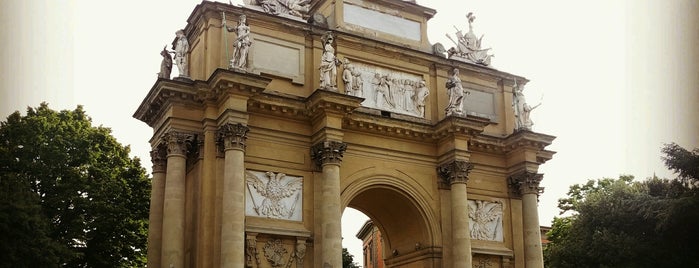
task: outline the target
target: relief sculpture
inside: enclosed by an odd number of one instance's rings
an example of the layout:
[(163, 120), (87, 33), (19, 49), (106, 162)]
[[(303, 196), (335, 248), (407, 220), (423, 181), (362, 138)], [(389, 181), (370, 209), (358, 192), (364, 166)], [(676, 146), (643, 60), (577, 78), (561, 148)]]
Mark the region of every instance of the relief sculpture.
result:
[(480, 200), (468, 200), (469, 208), (469, 216), (470, 222), (469, 226), (471, 239), (495, 241), (503, 241), (502, 217), (503, 213), (503, 206), (501, 202), (492, 202)]
[(289, 176), (283, 173), (245, 171), (248, 194), (246, 202), (246, 214), (253, 216), (281, 219), (301, 220), (302, 185), (303, 187), (302, 178)]

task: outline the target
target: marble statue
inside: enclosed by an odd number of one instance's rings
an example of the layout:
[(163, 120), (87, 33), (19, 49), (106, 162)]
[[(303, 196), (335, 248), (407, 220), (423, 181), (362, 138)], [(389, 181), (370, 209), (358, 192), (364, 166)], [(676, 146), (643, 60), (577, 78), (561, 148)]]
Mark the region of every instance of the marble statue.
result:
[(346, 57), (344, 60), (343, 72), (342, 75), (342, 79), (345, 87), (345, 91), (347, 95), (357, 96), (356, 92), (354, 91), (356, 88), (354, 85), (354, 77), (352, 73), (352, 66), (350, 62)]
[(426, 86), (426, 81), (422, 80), (418, 82), (418, 86), (414, 96), (414, 101), (416, 109), (419, 115), (420, 116), (424, 118), (425, 114), (425, 110), (426, 100), (430, 93), (428, 88)]
[(259, 6), (264, 12), (275, 15), (289, 15), (297, 17), (304, 17), (308, 15), (309, 10), (309, 6), (310, 0), (244, 0), (244, 3), (247, 5)]
[(447, 34), (447, 36), (456, 46), (456, 48), (452, 47), (447, 51), (450, 58), (463, 59), (470, 62), (487, 66), (490, 66), (491, 58), (493, 55), (487, 53), (491, 48), (482, 49), (481, 46), (483, 35), (478, 39), (473, 31), (473, 23), (476, 18), (471, 11), (467, 15), (469, 26), (469, 31), (464, 35), (461, 30), (455, 27), (457, 31), (456, 31), (457, 41), (453, 40), (451, 36)]
[(321, 39), (323, 42), (323, 52), (319, 69), (320, 69), (320, 88), (328, 90), (337, 91), (337, 86), (336, 82), (337, 78), (337, 66), (341, 64), (339, 60), (335, 57), (335, 51), (332, 45), (334, 38), (331, 32), (327, 32)]
[(177, 65), (180, 77), (189, 78), (188, 71), (188, 66), (189, 44), (183, 30), (178, 30), (176, 33), (177, 39), (174, 48), (175, 53), (174, 58), (175, 64)]
[(244, 70), (246, 69), (248, 53), (250, 47), (252, 43), (250, 36), (250, 27), (246, 23), (246, 16), (242, 14), (239, 18), (239, 22), (237, 26), (232, 27), (227, 26), (224, 18), (223, 22), (223, 26), (227, 29), (228, 32), (236, 32), (237, 37), (234, 43), (234, 53), (233, 57), (230, 61), (230, 68), (237, 70)]
[(524, 87), (517, 84), (515, 79), (515, 84), (513, 88), (513, 105), (515, 116), (515, 130), (532, 130), (533, 122), (530, 118), (530, 112), (542, 104), (540, 103), (532, 107), (528, 104), (527, 104), (523, 93)]
[[(301, 178), (288, 177), (283, 173), (266, 172), (267, 183), (250, 171), (246, 171), (245, 173), (248, 190), (253, 191), (250, 189), (251, 185), (262, 198), (261, 202), (252, 196), (253, 207), (254, 211), (260, 216), (265, 216), (269, 218), (286, 219), (291, 219), (294, 214), (297, 205), (300, 200), (303, 185)], [(294, 200), (287, 200), (292, 198), (293, 196)]]
[(464, 91), (461, 80), (459, 77), (459, 69), (454, 68), (451, 76), (446, 83), (447, 92), (449, 97), (449, 101), (448, 105), (445, 110), (446, 112), (446, 116), (455, 115), (463, 115), (463, 109), (462, 104), (464, 96)]
[(170, 76), (172, 68), (173, 61), (169, 51), (167, 50), (166, 45), (161, 52), (160, 54), (163, 58), (161, 62), (160, 71), (158, 74), (158, 78), (170, 79)]
[(492, 202), (480, 200), (468, 200), (469, 210), (469, 217), (470, 221), (469, 228), (471, 239), (493, 241), (502, 241), (502, 223), (503, 207), (501, 202)]

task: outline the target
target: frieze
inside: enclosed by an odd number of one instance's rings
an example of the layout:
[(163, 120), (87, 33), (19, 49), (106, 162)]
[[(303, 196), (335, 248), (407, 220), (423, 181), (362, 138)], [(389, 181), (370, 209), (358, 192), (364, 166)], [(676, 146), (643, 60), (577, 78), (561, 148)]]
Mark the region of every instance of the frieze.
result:
[(246, 215), (250, 216), (299, 221), (302, 220), (303, 189), (303, 181), (302, 177), (288, 176), (283, 173), (253, 171), (247, 170), (245, 173), (247, 193), (246, 198)]

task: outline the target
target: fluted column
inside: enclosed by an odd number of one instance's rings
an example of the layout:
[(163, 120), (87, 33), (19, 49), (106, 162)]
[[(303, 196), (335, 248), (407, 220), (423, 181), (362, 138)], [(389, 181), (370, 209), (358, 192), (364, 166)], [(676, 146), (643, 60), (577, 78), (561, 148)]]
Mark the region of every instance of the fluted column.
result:
[(320, 202), (322, 245), (321, 253), (322, 267), (327, 268), (342, 268), (342, 262), (341, 208), (340, 187), (340, 167), (343, 154), (346, 149), (346, 144), (341, 142), (333, 141), (326, 141), (312, 146), (311, 154), (316, 163), (322, 169), (321, 196)]
[(474, 165), (466, 161), (456, 160), (438, 167), (438, 172), (443, 181), (450, 185), (451, 191), (451, 217), (452, 239), (452, 253), (453, 263), (452, 267), (457, 268), (468, 267), (472, 267), (472, 258), (469, 227), (467, 186), (468, 174)]
[(520, 193), (522, 197), (524, 243), (525, 263), (527, 268), (543, 268), (543, 257), (540, 232), (540, 228), (538, 216), (538, 195), (543, 192), (543, 188), (538, 186), (544, 175), (530, 172), (524, 172), (510, 177), (510, 183), (514, 188), (514, 190)]
[(166, 148), (162, 146), (159, 146), (150, 152), (152, 164), (152, 186), (150, 202), (149, 222), (147, 254), (147, 267), (161, 267), (162, 225), (163, 227), (163, 211), (164, 197), (167, 154)]
[(167, 162), (164, 195), (163, 215), (162, 238), (161, 267), (172, 268), (180, 268), (185, 267), (184, 262), (184, 258), (185, 244), (184, 240), (185, 216), (185, 187), (186, 157), (188, 149), (194, 139), (192, 134), (170, 131), (163, 136), (162, 141), (167, 147)]
[(241, 124), (224, 124), (218, 130), (218, 140), (222, 143), (225, 157), (224, 166), (222, 198), (222, 216), (221, 221), (222, 225), (221, 236), (221, 267), (232, 267), (241, 268), (245, 266), (245, 181), (244, 173), (245, 171), (244, 163), (245, 145), (249, 128)]

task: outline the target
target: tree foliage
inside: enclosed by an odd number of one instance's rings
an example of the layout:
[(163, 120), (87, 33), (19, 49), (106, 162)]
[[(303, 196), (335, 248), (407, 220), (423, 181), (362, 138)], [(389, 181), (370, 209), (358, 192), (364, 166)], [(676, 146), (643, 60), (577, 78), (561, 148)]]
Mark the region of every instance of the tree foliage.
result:
[(699, 222), (699, 190), (691, 182), (696, 182), (698, 178), (696, 171), (691, 170), (699, 165), (697, 151), (689, 152), (676, 145), (668, 145), (663, 150), (667, 166), (676, 171), (680, 177), (674, 180), (662, 179), (655, 177), (642, 181), (634, 181), (632, 176), (622, 176), (617, 179), (608, 179), (591, 180), (584, 184), (571, 186), (567, 198), (559, 199), (559, 207), (562, 212), (573, 212), (571, 216), (555, 218), (548, 236), (549, 243), (544, 250), (546, 267), (699, 267), (699, 233), (695, 230)]
[(145, 254), (150, 183), (139, 160), (128, 156), (129, 148), (118, 143), (108, 128), (92, 126), (91, 120), (79, 105), (75, 110), (53, 111), (43, 102), (38, 108), (28, 108), (25, 117), (16, 111), (0, 124), (0, 230), (3, 234), (0, 244), (0, 267), (141, 267), (145, 265)]
[(342, 254), (342, 258), (343, 268), (359, 268), (359, 267), (354, 261), (354, 256), (348, 252), (347, 248), (343, 248)]

